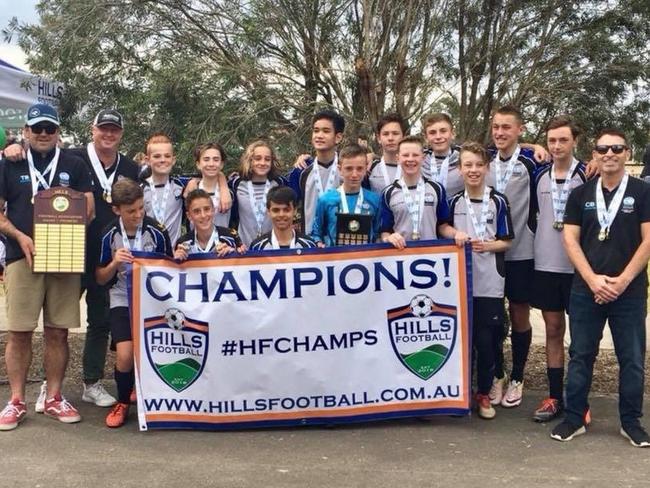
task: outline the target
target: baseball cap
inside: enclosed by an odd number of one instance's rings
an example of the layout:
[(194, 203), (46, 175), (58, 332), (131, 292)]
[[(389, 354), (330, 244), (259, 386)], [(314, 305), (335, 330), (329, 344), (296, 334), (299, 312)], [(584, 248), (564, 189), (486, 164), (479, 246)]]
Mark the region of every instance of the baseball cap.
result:
[(123, 129), (123, 118), (121, 114), (117, 111), (112, 109), (104, 109), (99, 112), (96, 116), (93, 123), (94, 126), (113, 125)]
[(26, 124), (31, 127), (41, 122), (49, 122), (57, 126), (60, 126), (59, 116), (57, 110), (51, 105), (41, 103), (37, 103), (29, 107), (27, 113), (27, 119)]

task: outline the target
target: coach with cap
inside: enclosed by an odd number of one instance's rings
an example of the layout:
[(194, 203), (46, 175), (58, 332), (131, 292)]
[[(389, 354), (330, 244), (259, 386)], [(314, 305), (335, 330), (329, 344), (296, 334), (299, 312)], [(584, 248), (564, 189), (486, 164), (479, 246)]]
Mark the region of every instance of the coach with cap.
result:
[(36, 409), (65, 423), (79, 422), (80, 417), (77, 411), (60, 393), (68, 359), (68, 329), (80, 326), (79, 296), (81, 283), (79, 274), (45, 274), (32, 272), (32, 262), (35, 250), (33, 239), (33, 199), (37, 192), (59, 186), (68, 186), (72, 189), (85, 193), (89, 221), (92, 217), (94, 205), (90, 175), (83, 160), (69, 151), (59, 150), (59, 120), (57, 111), (49, 105), (37, 104), (29, 108), (24, 132), (30, 146), (24, 159), (14, 162), (0, 161), (0, 206), (7, 205), (5, 214), (0, 212), (0, 232), (7, 236), (6, 301), (8, 337), (5, 357), (11, 392), (10, 401), (0, 414), (0, 430), (13, 430), (26, 416), (25, 383), (32, 356), (32, 337), (42, 310), (44, 326), (44, 362), (47, 384), (42, 404)]
[[(87, 255), (86, 272), (81, 283), (86, 289), (87, 319), (87, 329), (82, 361), (84, 389), (82, 400), (103, 407), (112, 406), (117, 400), (106, 391), (101, 381), (103, 377), (109, 336), (109, 305), (107, 288), (98, 284), (95, 279), (95, 268), (98, 260), (103, 229), (115, 218), (111, 205), (111, 187), (114, 182), (125, 177), (138, 180), (139, 169), (137, 164), (124, 155), (118, 152), (124, 129), (124, 120), (122, 114), (112, 109), (103, 109), (96, 115), (91, 129), (92, 141), (84, 147), (69, 150), (84, 160), (92, 177), (96, 216), (89, 226), (87, 234)], [(18, 144), (6, 148), (5, 157), (12, 160), (25, 156), (23, 150)]]

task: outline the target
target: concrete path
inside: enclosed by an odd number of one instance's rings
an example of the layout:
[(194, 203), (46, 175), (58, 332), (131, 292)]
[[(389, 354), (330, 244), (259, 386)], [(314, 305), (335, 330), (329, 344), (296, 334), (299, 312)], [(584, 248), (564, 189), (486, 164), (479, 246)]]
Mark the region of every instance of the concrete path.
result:
[[(128, 426), (112, 431), (102, 425), (106, 410), (80, 403), (78, 391), (68, 391), (69, 398), (80, 407), (84, 420), (80, 424), (64, 425), (32, 412), (16, 431), (0, 433), (0, 487), (52, 487), (85, 488), (89, 486), (126, 488), (135, 487), (263, 487), (267, 488), (350, 487), (394, 488), (399, 487), (493, 487), (497, 486), (536, 487), (648, 487), (650, 468), (650, 449), (635, 449), (619, 435), (615, 398), (598, 396), (591, 401), (594, 421), (587, 434), (565, 444), (549, 439), (550, 425), (532, 423), (528, 416), (542, 395), (528, 392), (522, 407), (510, 410), (499, 409), (496, 420), (486, 421), (475, 418), (449, 418), (413, 419), (331, 428), (301, 428), (212, 433), (206, 432), (162, 431), (138, 432), (133, 411)], [(30, 385), (29, 397), (36, 398), (38, 385)], [(0, 388), (0, 398), (6, 398), (7, 386)]]

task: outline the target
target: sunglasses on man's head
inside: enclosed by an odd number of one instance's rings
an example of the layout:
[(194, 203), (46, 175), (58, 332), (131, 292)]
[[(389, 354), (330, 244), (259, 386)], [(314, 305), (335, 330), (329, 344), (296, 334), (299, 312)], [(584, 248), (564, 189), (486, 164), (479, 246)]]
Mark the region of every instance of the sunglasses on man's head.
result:
[(611, 149), (614, 154), (620, 154), (629, 148), (625, 145), (621, 144), (614, 144), (612, 145), (596, 145), (594, 149), (598, 153), (603, 155), (608, 153), (607, 152)]
[(30, 127), (32, 133), (37, 134), (41, 134), (45, 130), (46, 134), (51, 135), (55, 134), (58, 128), (58, 127), (52, 124), (38, 124)]

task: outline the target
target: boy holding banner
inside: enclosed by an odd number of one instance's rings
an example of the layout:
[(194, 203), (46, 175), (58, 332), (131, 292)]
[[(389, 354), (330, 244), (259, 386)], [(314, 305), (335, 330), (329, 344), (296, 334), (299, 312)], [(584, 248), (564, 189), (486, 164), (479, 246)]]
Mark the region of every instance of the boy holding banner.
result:
[(233, 252), (242, 245), (236, 231), (223, 227), (214, 225), (213, 221), (215, 210), (211, 195), (202, 189), (195, 189), (186, 196), (185, 203), (187, 210), (186, 215), (192, 226), (193, 230), (184, 235), (176, 242), (174, 254), (174, 258), (182, 261), (187, 259), (190, 254), (203, 253), (215, 253), (221, 257)]
[(143, 184), (144, 201), (146, 215), (163, 224), (169, 235), (171, 242), (176, 242), (180, 236), (183, 211), (183, 194), (184, 186), (178, 178), (169, 176), (176, 162), (172, 142), (165, 134), (154, 134), (147, 140), (145, 160), (151, 170), (151, 176), (147, 178)]
[(127, 265), (133, 262), (132, 251), (144, 251), (172, 255), (171, 246), (167, 232), (162, 225), (145, 215), (144, 206), (144, 197), (142, 189), (134, 180), (124, 178), (118, 181), (113, 185), (111, 194), (113, 210), (118, 217), (108, 228), (101, 241), (101, 250), (96, 273), (97, 282), (101, 285), (111, 284), (110, 294), (110, 324), (112, 340), (116, 348), (116, 361), (114, 374), (118, 393), (118, 401), (106, 417), (106, 426), (111, 427), (120, 427), (127, 421), (131, 393), (134, 386), (133, 345), (131, 331), (131, 324), (128, 304), (126, 274)]
[(459, 192), (450, 199), (451, 221), (455, 228), (465, 231), (471, 238), (472, 252), (473, 332), (473, 342), (475, 352), (477, 373), (477, 388), (476, 401), (479, 418), (493, 419), (496, 414), (489, 397), (494, 372), (496, 339), (500, 337), (505, 318), (504, 309), (504, 288), (505, 284), (504, 253), (510, 247), (513, 234), (507, 199), (491, 187), (486, 185), (485, 179), (489, 171), (489, 157), (487, 151), (479, 143), (467, 142), (460, 148), (460, 170), (464, 183), (464, 190)]
[(311, 237), (319, 247), (371, 243), (377, 240), (381, 224), (380, 199), (378, 195), (371, 191), (363, 189), (361, 185), (366, 173), (366, 149), (356, 144), (351, 144), (343, 149), (339, 155), (338, 170), (343, 180), (342, 186), (328, 191), (318, 199)]
[(412, 241), (443, 238), (454, 239), (460, 247), (469, 239), (465, 232), (458, 231), (449, 224), (449, 209), (445, 190), (439, 183), (423, 178), (421, 170), (424, 158), (423, 143), (418, 136), (407, 136), (400, 141), (398, 154), (402, 176), (385, 189), (382, 196), (382, 212), (381, 235), (383, 242), (390, 243), (399, 250), (405, 248), (408, 241)]
[(251, 243), (250, 251), (259, 251), (283, 249), (300, 249), (315, 248), (316, 244), (312, 239), (295, 231), (293, 224), (296, 215), (297, 197), (296, 193), (289, 187), (285, 186), (281, 186), (270, 189), (268, 194), (266, 204), (268, 215), (272, 223), (272, 231), (259, 237)]

